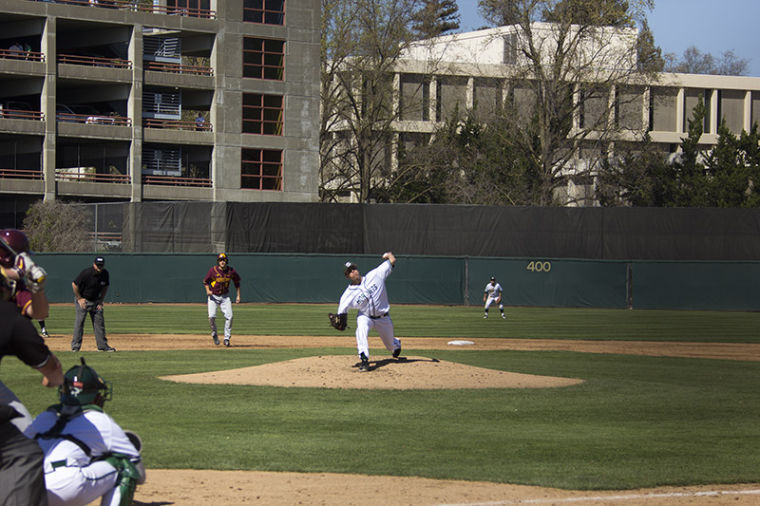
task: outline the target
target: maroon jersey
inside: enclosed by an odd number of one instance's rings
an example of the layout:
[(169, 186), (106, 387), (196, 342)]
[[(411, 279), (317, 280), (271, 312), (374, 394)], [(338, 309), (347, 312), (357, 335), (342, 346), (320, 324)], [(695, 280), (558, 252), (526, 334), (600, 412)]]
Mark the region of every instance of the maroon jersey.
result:
[(26, 289), (22, 289), (17, 291), (14, 297), (17, 306), (21, 315), (27, 316), (27, 309), (31, 306), (32, 302), (32, 293)]
[(216, 265), (210, 269), (203, 280), (203, 284), (209, 286), (213, 295), (228, 295), (230, 283), (234, 283), (236, 287), (239, 287), (240, 277), (236, 271), (231, 267), (227, 266), (223, 269)]

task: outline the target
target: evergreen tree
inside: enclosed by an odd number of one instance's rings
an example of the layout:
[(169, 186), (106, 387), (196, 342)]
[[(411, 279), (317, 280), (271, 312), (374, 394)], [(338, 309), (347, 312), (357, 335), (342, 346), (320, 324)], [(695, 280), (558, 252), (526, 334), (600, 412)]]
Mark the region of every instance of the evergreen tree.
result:
[(436, 37), (459, 29), (460, 25), (460, 17), (457, 4), (455, 0), (425, 0), (422, 8), (414, 14), (412, 27), (415, 34), (421, 39), (426, 39)]

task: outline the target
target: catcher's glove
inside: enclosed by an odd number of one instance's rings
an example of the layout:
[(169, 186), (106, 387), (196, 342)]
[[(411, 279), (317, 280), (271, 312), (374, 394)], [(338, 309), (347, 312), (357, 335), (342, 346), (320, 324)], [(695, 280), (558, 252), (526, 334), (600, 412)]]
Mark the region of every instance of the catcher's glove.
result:
[(347, 313), (338, 314), (330, 313), (328, 314), (329, 320), (331, 325), (338, 330), (342, 331), (346, 329), (347, 325)]

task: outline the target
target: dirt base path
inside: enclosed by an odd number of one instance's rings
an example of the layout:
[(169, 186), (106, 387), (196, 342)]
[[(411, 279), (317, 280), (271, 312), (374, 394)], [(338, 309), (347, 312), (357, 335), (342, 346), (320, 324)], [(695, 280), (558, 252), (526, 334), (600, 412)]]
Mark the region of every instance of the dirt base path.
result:
[[(700, 486), (618, 491), (572, 491), (530, 486), (407, 477), (238, 471), (148, 469), (148, 481), (136, 489), (135, 504), (146, 506), (192, 506), (254, 504), (279, 505), (307, 504), (312, 505), (502, 505), (531, 504), (558, 505), (693, 506), (760, 505), (760, 484)], [(266, 384), (265, 377), (307, 378), (308, 385), (280, 385), (298, 386), (367, 388), (371, 385), (389, 388), (400, 383), (435, 381), (433, 377), (469, 378), (471, 388), (509, 387), (540, 388), (569, 386), (578, 380), (491, 371), (413, 355), (402, 361), (392, 360), (384, 349), (372, 348), (373, 372), (359, 373), (354, 367), (355, 355), (322, 356), (201, 375), (186, 375), (164, 379), (178, 381)], [(472, 349), (477, 350), (557, 350), (581, 352), (759, 361), (760, 345), (744, 344), (584, 341), (528, 339), (480, 339), (402, 338), (404, 350)], [(215, 349), (223, 353), (227, 348), (214, 346), (207, 335), (114, 335), (109, 336), (109, 343), (119, 350)], [(333, 347), (355, 350), (354, 337), (270, 336), (236, 336), (230, 349), (317, 348)], [(46, 341), (53, 351), (70, 351), (69, 336), (54, 336)], [(94, 338), (86, 335), (82, 351), (94, 351)], [(285, 368), (286, 374), (273, 373), (272, 368)], [(451, 367), (463, 368), (449, 375)], [(436, 384), (435, 388), (450, 388), (445, 384)]]

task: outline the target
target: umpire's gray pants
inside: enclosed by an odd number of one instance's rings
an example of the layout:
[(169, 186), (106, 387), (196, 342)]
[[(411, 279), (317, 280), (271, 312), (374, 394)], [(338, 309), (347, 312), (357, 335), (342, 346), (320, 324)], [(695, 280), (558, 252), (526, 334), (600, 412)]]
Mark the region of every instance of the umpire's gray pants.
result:
[(73, 336), (71, 343), (72, 350), (78, 350), (81, 348), (84, 330), (84, 323), (87, 315), (89, 314), (91, 318), (97, 346), (100, 351), (109, 348), (106, 336), (103, 309), (97, 309), (97, 302), (87, 300), (84, 309), (75, 299), (75, 306), (76, 312)]

